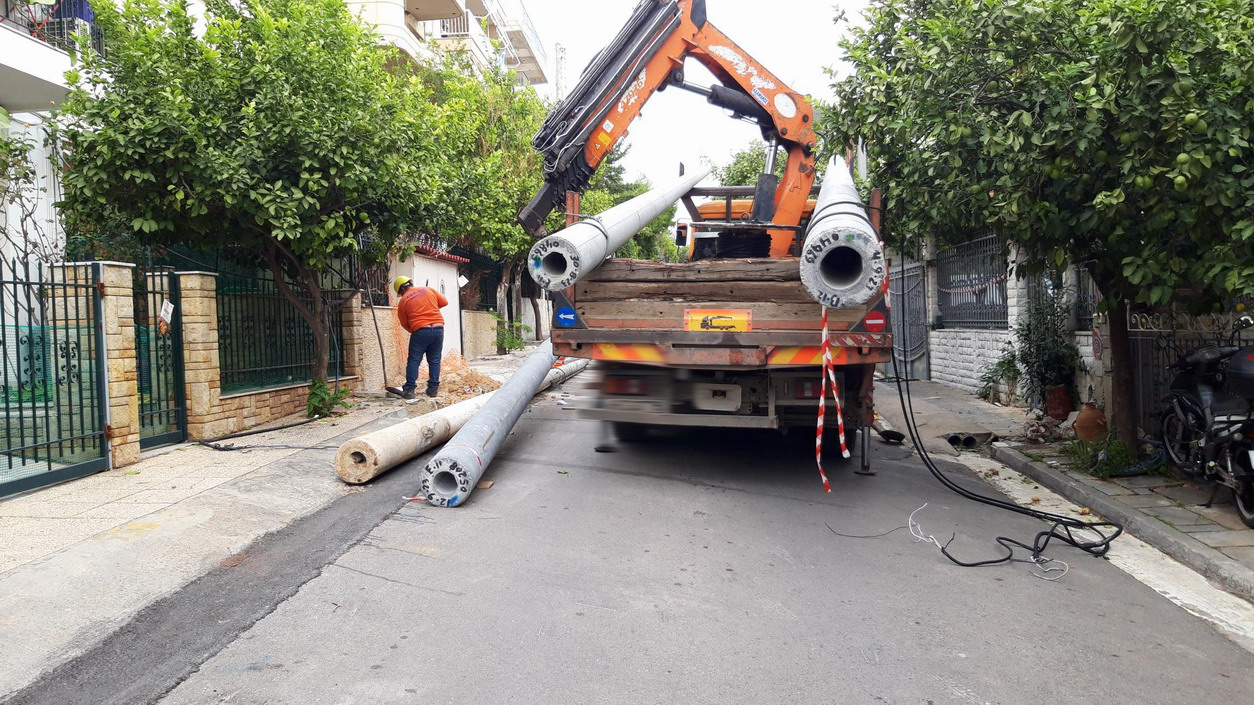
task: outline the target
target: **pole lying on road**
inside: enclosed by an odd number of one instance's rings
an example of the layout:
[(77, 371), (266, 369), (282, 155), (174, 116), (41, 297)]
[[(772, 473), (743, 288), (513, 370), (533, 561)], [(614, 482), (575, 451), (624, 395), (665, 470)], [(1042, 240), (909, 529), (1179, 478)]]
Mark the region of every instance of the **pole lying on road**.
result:
[(670, 206), (674, 204), (710, 173), (704, 170), (665, 186), (656, 188), (595, 216), (576, 223), (541, 240), (532, 247), (529, 256), (529, 272), (539, 287), (550, 291), (561, 291), (571, 286), (603, 263), (606, 259)]
[(806, 235), (801, 252), (800, 272), (803, 285), (815, 300), (829, 308), (862, 306), (883, 289), (886, 273), (885, 259), (882, 245), (858, 194), (848, 167), (841, 159), (834, 157), (829, 164)]
[(428, 462), (422, 474), (419, 495), (433, 505), (452, 507), (464, 502), (475, 486), (516, 423), (552, 365), (554, 358), (551, 341), (546, 341), (533, 353), (504, 385), (493, 396), (473, 419), (464, 425), (436, 456)]
[[(338, 449), (335, 462), (337, 473), (344, 482), (351, 484), (363, 484), (449, 439), (471, 420), (501, 390), (497, 390), (450, 406), (346, 442)], [(533, 388), (533, 394), (565, 381), (587, 367), (590, 360), (569, 360), (560, 368), (551, 368), (538, 388)]]

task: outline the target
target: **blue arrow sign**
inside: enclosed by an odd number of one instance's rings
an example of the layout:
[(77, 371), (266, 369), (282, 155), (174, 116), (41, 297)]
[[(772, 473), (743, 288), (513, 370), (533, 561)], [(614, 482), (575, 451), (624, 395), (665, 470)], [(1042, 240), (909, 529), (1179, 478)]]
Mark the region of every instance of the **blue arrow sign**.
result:
[(556, 319), (559, 326), (566, 327), (573, 327), (577, 322), (577, 315), (574, 309), (570, 305), (559, 309), (556, 314)]

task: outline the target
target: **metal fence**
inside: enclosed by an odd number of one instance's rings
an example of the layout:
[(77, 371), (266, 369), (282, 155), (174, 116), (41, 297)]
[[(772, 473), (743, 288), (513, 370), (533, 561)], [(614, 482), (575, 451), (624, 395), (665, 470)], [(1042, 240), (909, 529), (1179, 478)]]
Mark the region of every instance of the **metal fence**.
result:
[(99, 265), (45, 265), (13, 261), (0, 262), (0, 343), (4, 426), (3, 446), (0, 457), (0, 496), (85, 475), (108, 467), (105, 452), (104, 350), (100, 335), (101, 306)]
[[(220, 271), (217, 283), (218, 330), (222, 393), (226, 394), (302, 383), (311, 380), (315, 356), (313, 332), (298, 310), (283, 296), (269, 271)], [(344, 337), (343, 307), (334, 304), (344, 300), (352, 291), (329, 290), (323, 292), (329, 302), (331, 342), (329, 373), (335, 377), (343, 374), (342, 352)], [(307, 306), (312, 300), (308, 294), (298, 296)]]
[(453, 247), (448, 250), (450, 254), (468, 259), (469, 263), (463, 267), (469, 284), (462, 289), (461, 302), (463, 310), (495, 311), (497, 307), (497, 290), (504, 276), (501, 263), (484, 254), (461, 247)]
[(1008, 265), (1003, 243), (994, 236), (986, 236), (942, 251), (937, 258), (938, 305), (942, 321), (947, 327), (981, 329), (1006, 329), (1008, 325), (1008, 306), (1007, 289)]
[(105, 53), (100, 29), (95, 23), (95, 14), (88, 0), (53, 0), (49, 2), (37, 2), (33, 0), (0, 0), (0, 23), (16, 28), (28, 35), (66, 51), (77, 50), (76, 34), (83, 33), (88, 36), (91, 46), (99, 53)]
[[(307, 382), (311, 379), (315, 354), (313, 332), (298, 311), (282, 294), (269, 270), (246, 265), (246, 256), (197, 251), (183, 248), (170, 248), (158, 261), (184, 271), (189, 267), (218, 274), (216, 298), (218, 314), (219, 360), (222, 394), (229, 394)], [(343, 374), (342, 348), (344, 339), (343, 306), (360, 287), (357, 282), (362, 276), (353, 257), (338, 259), (323, 271), (321, 285), (330, 315), (331, 348), (328, 370), (332, 377)], [(301, 285), (292, 285), (300, 299), (308, 304), (310, 298)]]
[[(1159, 431), (1157, 419), (1164, 409), (1174, 372), (1167, 367), (1178, 360), (1181, 355), (1204, 345), (1227, 345), (1232, 327), (1232, 317), (1226, 315), (1186, 316), (1172, 316), (1168, 314), (1131, 314), (1129, 321), (1138, 426), (1146, 433), (1155, 434)], [(1254, 345), (1254, 330), (1245, 330), (1234, 339), (1238, 345)]]
[(384, 262), (366, 266), (359, 265), (354, 268), (355, 273), (354, 282), (357, 289), (363, 292), (366, 305), (386, 307), (391, 305), (389, 291), (391, 286), (390, 275), (390, 268), (388, 262)]
[(182, 316), (178, 274), (171, 267), (135, 267), (133, 285), (138, 400), (140, 420), (141, 447), (146, 448), (180, 442), (186, 439), (186, 413), (183, 370)]
[(1092, 329), (1098, 305), (1101, 299), (1101, 295), (1088, 271), (1079, 265), (1075, 269), (1076, 292), (1075, 303), (1077, 330), (1087, 331)]
[(922, 263), (909, 263), (904, 266), (891, 268), (890, 277), (891, 307), (890, 314), (895, 356), (898, 366), (897, 371), (910, 379), (929, 379), (927, 300), (927, 266)]

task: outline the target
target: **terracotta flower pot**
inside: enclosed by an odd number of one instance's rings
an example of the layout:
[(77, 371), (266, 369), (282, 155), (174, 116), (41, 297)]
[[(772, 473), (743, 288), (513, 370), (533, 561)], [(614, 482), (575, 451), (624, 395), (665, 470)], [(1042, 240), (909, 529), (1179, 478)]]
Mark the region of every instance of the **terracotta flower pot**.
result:
[(1103, 412), (1090, 402), (1085, 402), (1074, 424), (1077, 438), (1083, 441), (1099, 441), (1108, 434), (1108, 422)]
[(1065, 385), (1060, 385), (1046, 390), (1045, 397), (1046, 414), (1050, 417), (1060, 421), (1065, 421), (1074, 409), (1071, 397)]

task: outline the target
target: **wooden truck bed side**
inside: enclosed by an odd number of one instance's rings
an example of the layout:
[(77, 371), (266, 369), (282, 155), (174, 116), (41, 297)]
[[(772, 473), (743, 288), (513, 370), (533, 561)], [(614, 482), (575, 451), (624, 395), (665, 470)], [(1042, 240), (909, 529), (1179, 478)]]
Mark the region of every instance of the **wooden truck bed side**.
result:
[[(561, 355), (679, 367), (770, 368), (821, 364), (822, 308), (803, 290), (796, 258), (705, 260), (680, 264), (618, 259), (608, 261), (556, 300), (555, 309), (573, 308), (577, 320), (558, 318), (552, 334), (556, 352)], [(838, 365), (871, 365), (890, 360), (891, 338), (887, 331), (887, 310), (882, 293), (864, 307), (829, 310), (828, 326), (832, 336), (834, 360)]]

